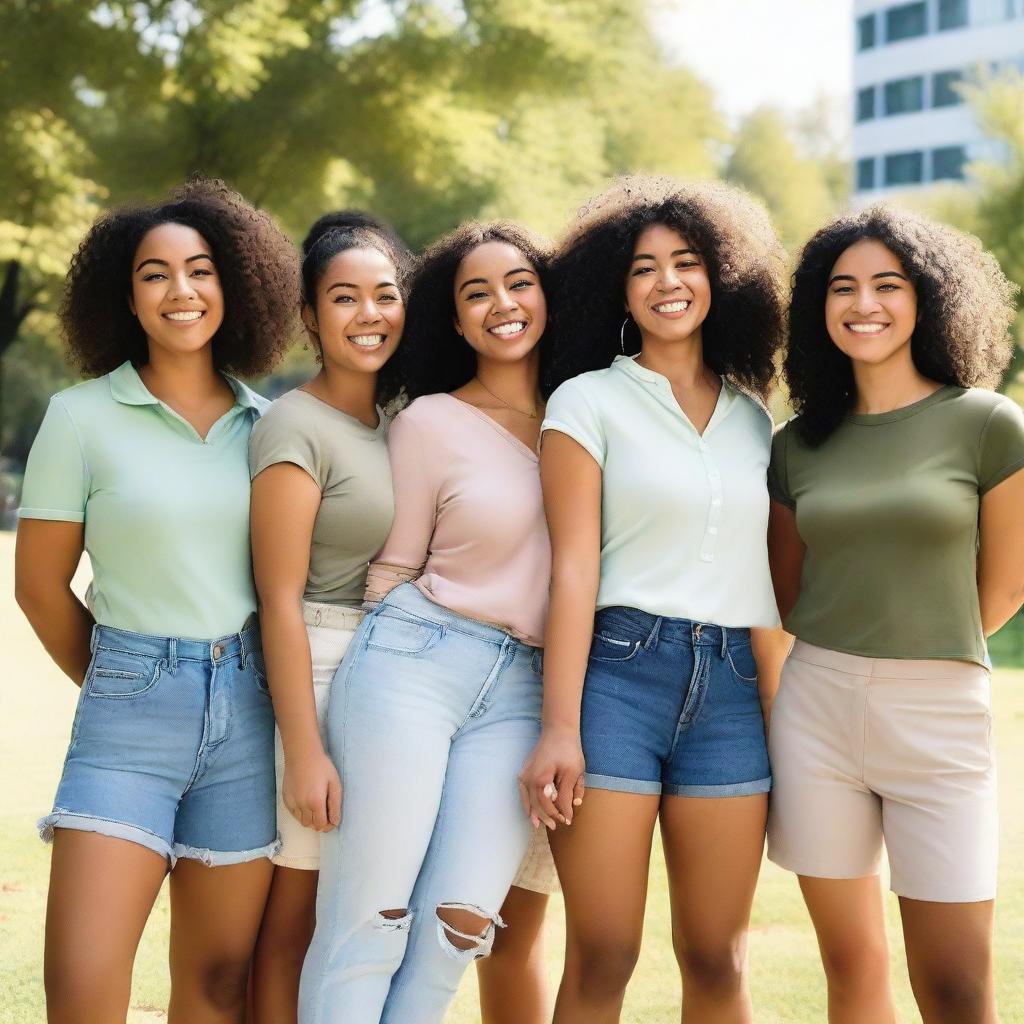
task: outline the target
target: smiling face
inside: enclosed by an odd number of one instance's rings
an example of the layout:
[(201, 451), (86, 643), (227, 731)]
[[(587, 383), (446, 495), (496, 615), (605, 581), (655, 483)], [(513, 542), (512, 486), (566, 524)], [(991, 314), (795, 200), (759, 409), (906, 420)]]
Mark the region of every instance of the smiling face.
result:
[(479, 245), (464, 257), (455, 274), (455, 328), (480, 356), (504, 362), (516, 362), (534, 350), (545, 329), (547, 321), (546, 299), (535, 268), (515, 246), (503, 241), (488, 241)]
[(224, 314), (224, 298), (211, 250), (204, 238), (194, 228), (174, 223), (166, 223), (151, 229), (141, 240), (132, 260), (132, 289), (129, 305), (146, 335), (151, 354), (154, 346), (169, 353), (182, 354), (199, 351), (209, 344), (222, 322)]
[(625, 287), (626, 308), (638, 326), (645, 343), (682, 341), (700, 333), (701, 326), (710, 308), (711, 288), (704, 260), (698, 251), (679, 232), (665, 225), (655, 224), (644, 229), (637, 237)]
[(388, 257), (374, 247), (348, 249), (339, 253), (328, 264), (317, 285), (316, 314), (306, 305), (303, 309), (303, 320), (318, 346), (325, 365), (365, 373), (376, 373), (394, 352), (401, 338), (405, 319), (405, 306), (396, 282), (396, 268)]
[(893, 358), (910, 357), (909, 344), (917, 322), (917, 298), (916, 291), (900, 261), (883, 243), (875, 239), (864, 238), (849, 246), (840, 256), (831, 271), (825, 302), (825, 317), (828, 333), (835, 345), (855, 362), (881, 364)]

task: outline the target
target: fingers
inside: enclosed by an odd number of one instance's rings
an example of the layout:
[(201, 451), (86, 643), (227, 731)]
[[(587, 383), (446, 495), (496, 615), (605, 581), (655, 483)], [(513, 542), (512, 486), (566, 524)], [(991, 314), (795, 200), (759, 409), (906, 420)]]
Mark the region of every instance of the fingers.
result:
[(561, 818), (567, 825), (571, 823), (573, 815), (573, 806), (574, 786), (569, 786), (567, 779), (561, 779), (557, 790), (553, 787), (552, 797)]
[(326, 831), (339, 826), (341, 821), (342, 789), (339, 777), (329, 781), (327, 796), (328, 826)]
[(534, 810), (538, 815), (540, 819), (549, 829), (554, 830), (559, 822), (567, 824), (566, 819), (555, 803), (553, 797), (558, 793), (553, 781), (549, 780), (542, 785), (536, 783), (532, 789), (531, 802)]
[(530, 818), (532, 826), (535, 828), (539, 827), (540, 821), (538, 817), (532, 812), (529, 790), (521, 775), (517, 779), (521, 804), (526, 815)]
[(584, 775), (580, 773), (573, 788), (573, 806), (578, 807), (582, 805), (583, 800), (585, 793), (585, 786)]

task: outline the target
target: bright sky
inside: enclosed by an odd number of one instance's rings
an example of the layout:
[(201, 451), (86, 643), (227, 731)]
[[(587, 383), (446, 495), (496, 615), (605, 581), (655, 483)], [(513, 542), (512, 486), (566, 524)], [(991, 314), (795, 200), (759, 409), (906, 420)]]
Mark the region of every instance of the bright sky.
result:
[(762, 103), (772, 103), (793, 110), (807, 105), (820, 91), (843, 101), (851, 92), (853, 21), (851, 0), (663, 0), (655, 16), (655, 29), (668, 51), (707, 80), (714, 89), (721, 108), (732, 121)]

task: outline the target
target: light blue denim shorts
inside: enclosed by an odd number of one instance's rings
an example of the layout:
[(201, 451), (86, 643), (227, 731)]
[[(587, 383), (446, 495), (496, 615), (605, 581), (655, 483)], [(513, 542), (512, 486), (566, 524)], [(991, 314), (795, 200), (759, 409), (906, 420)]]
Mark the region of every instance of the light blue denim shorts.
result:
[(67, 754), (52, 813), (39, 821), (40, 837), (51, 841), (55, 827), (93, 832), (138, 843), (167, 858), (171, 868), (180, 856), (215, 867), (274, 855), (277, 845), (273, 714), (257, 627), (211, 641), (148, 636), (97, 625), (91, 637), (92, 658), (80, 694)]

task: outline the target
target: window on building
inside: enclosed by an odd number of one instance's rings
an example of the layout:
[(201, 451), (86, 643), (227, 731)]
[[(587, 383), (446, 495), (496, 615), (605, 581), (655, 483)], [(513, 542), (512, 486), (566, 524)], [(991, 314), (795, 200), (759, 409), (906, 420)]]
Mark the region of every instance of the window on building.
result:
[(872, 86), (860, 89), (857, 93), (856, 120), (860, 122), (873, 119), (876, 115), (875, 106), (875, 88)]
[(856, 183), (856, 190), (863, 191), (875, 188), (875, 159), (872, 157), (857, 159), (855, 167)]
[(863, 50), (873, 48), (876, 44), (876, 22), (874, 13), (863, 16), (857, 20), (857, 50)]
[(923, 35), (927, 32), (927, 2), (915, 2), (890, 8), (885, 13), (886, 35), (886, 41), (891, 42)]
[(923, 181), (924, 155), (920, 150), (886, 155), (884, 161), (884, 179), (886, 185), (893, 186), (915, 184)]
[(940, 31), (964, 26), (968, 24), (968, 0), (939, 0), (938, 15), (938, 27)]
[(957, 88), (958, 84), (963, 81), (963, 72), (955, 70), (936, 73), (933, 77), (932, 84), (932, 107), (943, 107), (961, 104), (965, 101)]
[(884, 90), (885, 114), (889, 116), (922, 110), (924, 105), (924, 81), (921, 75), (885, 83)]
[(964, 146), (949, 146), (933, 150), (931, 156), (932, 171), (931, 176), (933, 180), (961, 180), (965, 177), (964, 170), (967, 159), (966, 151)]

